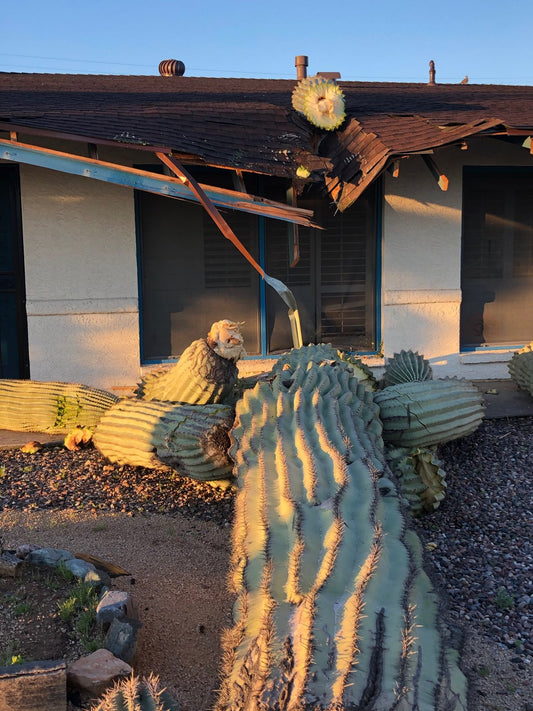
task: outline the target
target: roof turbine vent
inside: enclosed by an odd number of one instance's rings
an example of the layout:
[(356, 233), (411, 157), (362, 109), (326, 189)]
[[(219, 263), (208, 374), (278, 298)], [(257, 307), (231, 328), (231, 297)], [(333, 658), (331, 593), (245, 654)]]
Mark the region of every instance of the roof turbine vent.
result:
[(183, 62), (179, 60), (171, 59), (160, 61), (159, 68), (159, 72), (161, 76), (169, 77), (172, 76), (182, 76), (185, 72), (185, 66)]

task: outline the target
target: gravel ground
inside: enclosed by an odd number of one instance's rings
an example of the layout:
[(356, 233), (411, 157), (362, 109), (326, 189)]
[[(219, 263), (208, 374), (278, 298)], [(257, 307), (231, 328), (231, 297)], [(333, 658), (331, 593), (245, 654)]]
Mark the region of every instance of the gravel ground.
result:
[(414, 523), (426, 546), (434, 549), (428, 556), (436, 578), (448, 602), (449, 614), (452, 620), (469, 627), (516, 651), (520, 664), (530, 664), (533, 656), (533, 492), (532, 488), (533, 450), (533, 418), (486, 419), (477, 432), (469, 437), (443, 445), (439, 451), (447, 476), (447, 496), (439, 509), (433, 514)]
[[(456, 622), (476, 635), (511, 651), (513, 666), (527, 688), (531, 683), (531, 661), (533, 657), (533, 500), (531, 481), (533, 465), (533, 418), (486, 419), (474, 435), (441, 447), (439, 453), (447, 475), (448, 490), (446, 498), (436, 513), (413, 522), (427, 550), (427, 566), (442, 594), (451, 623)], [(126, 466), (111, 466), (92, 448), (78, 452), (45, 448), (32, 456), (16, 450), (0, 452), (0, 511), (74, 508), (83, 511), (108, 511), (128, 513), (180, 513), (225, 527), (232, 523), (234, 491), (219, 489), (174, 475)], [(533, 709), (528, 700), (525, 705), (511, 707)], [(512, 708), (487, 705), (478, 708)]]

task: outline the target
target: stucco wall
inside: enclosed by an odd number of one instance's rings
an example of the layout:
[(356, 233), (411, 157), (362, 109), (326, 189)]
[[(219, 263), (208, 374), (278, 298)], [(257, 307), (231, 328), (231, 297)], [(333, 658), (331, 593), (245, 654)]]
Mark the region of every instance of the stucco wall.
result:
[(385, 181), (383, 225), (382, 337), (384, 354), (388, 358), (403, 348), (417, 350), (430, 360), (436, 376), (456, 375), (472, 379), (508, 378), (507, 363), (513, 351), (496, 349), (473, 353), (460, 353), (459, 343), (461, 238), (462, 170), (464, 165), (533, 165), (529, 151), (497, 140), (471, 139), (466, 150), (455, 147), (437, 151), (434, 157), (440, 169), (450, 179), (447, 192), (442, 192), (420, 156), (401, 161), (398, 179), (387, 174)]
[(30, 377), (37, 380), (58, 380), (85, 383), (108, 389), (132, 385), (139, 377), (139, 332), (136, 251), (133, 190), (31, 166), (21, 165), (20, 170), (30, 365)]

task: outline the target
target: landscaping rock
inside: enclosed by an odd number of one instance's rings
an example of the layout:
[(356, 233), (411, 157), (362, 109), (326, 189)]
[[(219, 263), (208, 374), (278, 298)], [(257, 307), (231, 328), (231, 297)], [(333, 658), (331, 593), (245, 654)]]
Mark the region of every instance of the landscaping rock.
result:
[(108, 649), (100, 649), (90, 655), (81, 658), (72, 663), (67, 670), (67, 684), (79, 691), (83, 698), (95, 699), (102, 695), (108, 687), (121, 677), (128, 676), (133, 672), (131, 666), (114, 655)]
[(126, 592), (115, 590), (109, 590), (102, 597), (97, 607), (96, 614), (96, 621), (103, 626), (109, 625), (115, 619), (121, 619), (125, 617), (135, 618), (136, 616), (131, 596)]
[(83, 578), (83, 582), (93, 585), (98, 591), (105, 587), (109, 586), (111, 581), (108, 574), (100, 570), (96, 569), (94, 570), (89, 570)]
[(139, 630), (143, 625), (138, 619), (124, 618), (122, 619), (114, 618), (111, 623), (104, 642), (104, 647), (111, 652), (117, 657), (130, 664), (135, 655), (137, 647), (137, 639)]
[(65, 567), (76, 577), (83, 580), (88, 573), (96, 571), (96, 569), (94, 565), (85, 561), (76, 558), (72, 558), (64, 562)]
[(74, 558), (73, 554), (66, 550), (49, 548), (42, 548), (31, 551), (28, 555), (26, 559), (27, 562), (32, 564), (50, 567), (56, 567), (61, 563)]
[(0, 577), (15, 577), (18, 573), (20, 566), (23, 562), (17, 556), (9, 551), (3, 551), (0, 555)]
[(65, 664), (63, 660), (57, 661), (48, 661), (28, 662), (7, 667), (0, 667), (0, 707), (2, 711), (66, 711), (67, 705)]
[(27, 557), (29, 553), (40, 548), (40, 546), (33, 544), (22, 544), (17, 547), (15, 553), (18, 558), (23, 559)]

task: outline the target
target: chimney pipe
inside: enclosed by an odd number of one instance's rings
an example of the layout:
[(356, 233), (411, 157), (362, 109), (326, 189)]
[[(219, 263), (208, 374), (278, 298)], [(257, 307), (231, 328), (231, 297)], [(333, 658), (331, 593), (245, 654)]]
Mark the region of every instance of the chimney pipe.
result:
[(297, 80), (299, 81), (307, 78), (308, 56), (303, 55), (295, 56), (295, 65), (297, 72)]
[(435, 75), (436, 73), (435, 68), (435, 64), (433, 60), (430, 60), (429, 65), (430, 69), (429, 70), (429, 80), (428, 84), (431, 85), (435, 85)]

